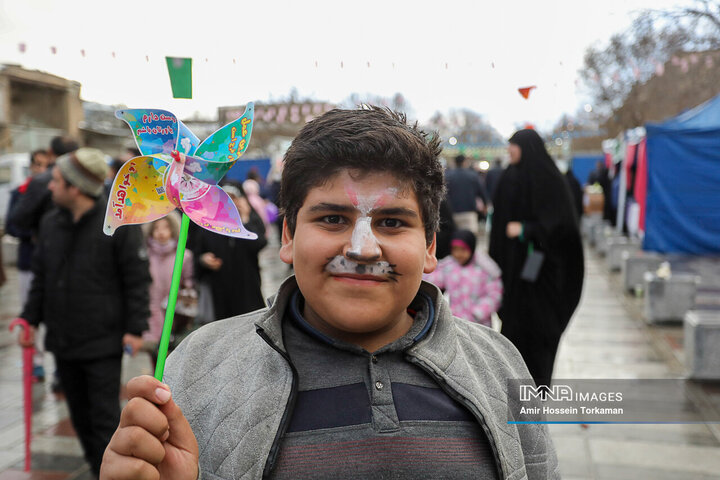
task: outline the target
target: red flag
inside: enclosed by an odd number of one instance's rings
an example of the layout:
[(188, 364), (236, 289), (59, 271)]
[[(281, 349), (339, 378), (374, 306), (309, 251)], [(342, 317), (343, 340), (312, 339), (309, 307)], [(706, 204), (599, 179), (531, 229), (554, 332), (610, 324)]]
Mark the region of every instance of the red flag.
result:
[(57, 52), (57, 48), (55, 46), (51, 46), (50, 49), (52, 54), (55, 55)]
[(24, 43), (19, 43), (18, 48), (19, 46), (19, 50), (21, 53), (25, 53), (26, 49), (26, 44)]
[(530, 86), (528, 87), (524, 87), (518, 88), (518, 92), (520, 93), (523, 98), (528, 99), (531, 91), (532, 90), (538, 87), (534, 86)]

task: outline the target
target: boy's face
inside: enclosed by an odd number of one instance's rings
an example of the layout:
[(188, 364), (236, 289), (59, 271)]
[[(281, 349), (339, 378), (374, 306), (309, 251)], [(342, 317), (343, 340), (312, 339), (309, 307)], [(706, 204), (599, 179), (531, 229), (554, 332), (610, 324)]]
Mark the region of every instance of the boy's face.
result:
[(415, 193), (390, 173), (373, 173), (352, 177), (347, 170), (343, 170), (322, 185), (311, 189), (298, 213), (294, 237), (290, 233), (286, 223), (283, 227), (283, 243), (280, 254), (282, 261), (293, 264), (299, 287), (305, 299), (304, 317), (316, 328), (336, 338), (360, 345), (372, 351), (404, 335), (413, 323), (406, 310), (417, 293), (423, 273), (431, 273), (436, 266), (435, 241), (427, 245), (422, 217)]

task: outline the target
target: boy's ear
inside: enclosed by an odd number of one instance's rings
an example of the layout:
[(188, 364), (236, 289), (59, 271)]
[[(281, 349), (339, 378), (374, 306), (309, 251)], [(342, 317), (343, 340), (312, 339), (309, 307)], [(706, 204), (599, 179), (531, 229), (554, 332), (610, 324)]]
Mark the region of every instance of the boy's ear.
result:
[(289, 264), (293, 264), (293, 238), (288, 227), (286, 217), (283, 220), (282, 232), (282, 236), (281, 240), (282, 244), (280, 248), (279, 253), (280, 258), (284, 263)]
[(423, 274), (424, 273), (428, 274), (434, 271), (437, 265), (438, 261), (436, 257), (436, 234), (433, 234), (433, 239), (431, 243), (427, 248), (426, 251)]

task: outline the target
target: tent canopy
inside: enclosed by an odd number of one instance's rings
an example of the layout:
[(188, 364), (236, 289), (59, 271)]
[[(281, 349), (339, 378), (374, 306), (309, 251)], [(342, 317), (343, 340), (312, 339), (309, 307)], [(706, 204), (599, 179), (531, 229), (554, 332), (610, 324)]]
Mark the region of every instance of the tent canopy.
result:
[(702, 131), (707, 130), (717, 130), (720, 126), (720, 94), (702, 104), (657, 124), (648, 124), (646, 128), (652, 128), (661, 131), (694, 130)]
[(647, 124), (647, 168), (648, 182), (646, 224), (644, 249), (668, 253), (711, 254), (720, 254), (720, 95), (701, 105), (659, 124)]
[(588, 183), (588, 178), (590, 174), (595, 168), (597, 162), (605, 160), (604, 154), (600, 154), (596, 155), (573, 155), (571, 167), (575, 176), (581, 185), (584, 185)]

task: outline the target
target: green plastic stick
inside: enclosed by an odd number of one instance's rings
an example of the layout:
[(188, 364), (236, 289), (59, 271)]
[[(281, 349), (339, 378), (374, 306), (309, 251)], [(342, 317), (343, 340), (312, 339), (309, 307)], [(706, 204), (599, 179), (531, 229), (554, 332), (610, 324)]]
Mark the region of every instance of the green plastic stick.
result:
[(166, 314), (159, 346), (155, 374), (157, 380), (162, 381), (167, 354), (171, 335), (175, 309), (180, 283), (186, 244), (189, 226), (189, 217), (183, 213), (180, 231), (178, 240), (169, 296), (167, 304)]

